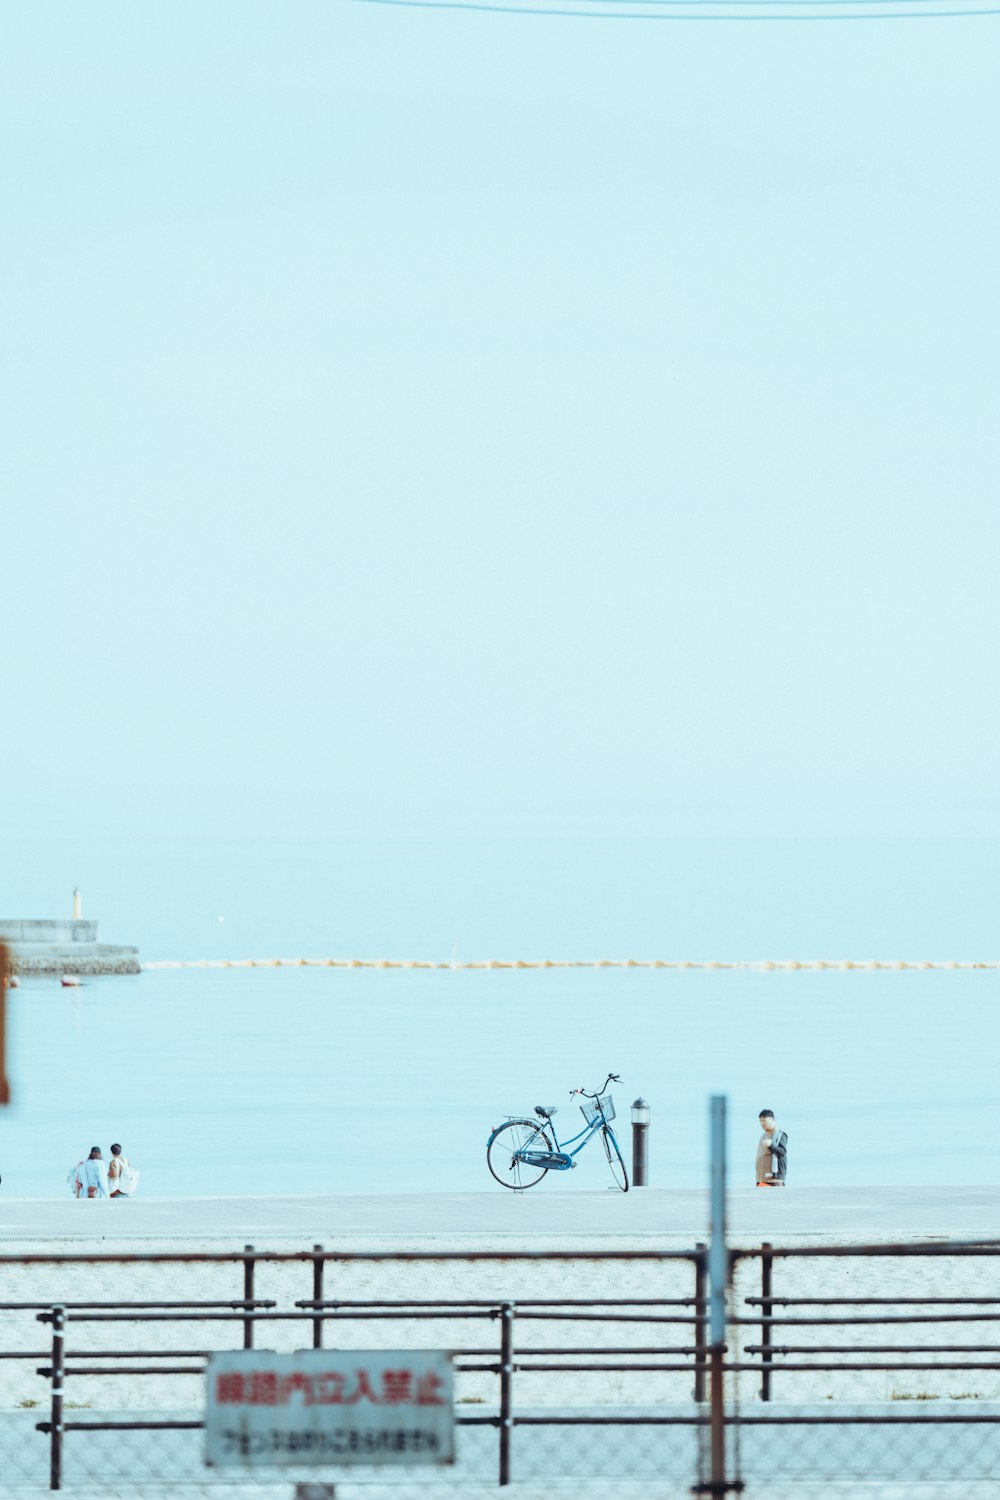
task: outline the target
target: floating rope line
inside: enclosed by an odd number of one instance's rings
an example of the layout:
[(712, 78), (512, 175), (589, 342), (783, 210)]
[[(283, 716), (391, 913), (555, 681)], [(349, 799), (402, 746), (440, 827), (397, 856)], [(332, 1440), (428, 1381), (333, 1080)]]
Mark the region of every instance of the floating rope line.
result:
[(141, 966), (145, 970), (313, 967), (356, 969), (492, 970), (592, 968), (632, 969), (784, 971), (796, 970), (866, 971), (885, 970), (1000, 970), (1000, 961), (858, 960), (685, 960), (592, 959), (588, 960), (512, 960), (428, 961), (408, 959), (262, 958), (235, 960), (167, 960), (146, 962)]

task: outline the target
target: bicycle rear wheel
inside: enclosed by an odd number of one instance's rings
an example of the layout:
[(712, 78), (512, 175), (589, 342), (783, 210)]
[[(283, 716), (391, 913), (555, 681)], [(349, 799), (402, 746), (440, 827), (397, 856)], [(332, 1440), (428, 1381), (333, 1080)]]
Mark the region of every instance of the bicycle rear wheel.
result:
[(615, 1136), (610, 1128), (606, 1124), (602, 1129), (602, 1140), (610, 1169), (616, 1185), (624, 1192), (629, 1191), (629, 1180), (623, 1159)]
[(513, 1189), (525, 1189), (537, 1184), (547, 1172), (548, 1168), (526, 1164), (516, 1159), (515, 1153), (527, 1149), (552, 1152), (553, 1148), (550, 1139), (541, 1124), (527, 1120), (513, 1120), (495, 1130), (487, 1146), (487, 1164), (492, 1175), (501, 1185)]

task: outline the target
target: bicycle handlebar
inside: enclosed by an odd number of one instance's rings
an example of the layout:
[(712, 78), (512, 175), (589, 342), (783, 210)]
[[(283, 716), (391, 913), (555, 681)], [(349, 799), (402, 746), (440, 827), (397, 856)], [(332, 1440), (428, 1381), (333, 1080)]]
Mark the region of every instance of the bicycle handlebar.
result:
[(589, 1093), (581, 1088), (570, 1090), (570, 1097), (577, 1095), (589, 1098), (597, 1098), (603, 1094), (610, 1082), (621, 1082), (620, 1075), (609, 1073), (604, 1083), (599, 1090), (594, 1093)]

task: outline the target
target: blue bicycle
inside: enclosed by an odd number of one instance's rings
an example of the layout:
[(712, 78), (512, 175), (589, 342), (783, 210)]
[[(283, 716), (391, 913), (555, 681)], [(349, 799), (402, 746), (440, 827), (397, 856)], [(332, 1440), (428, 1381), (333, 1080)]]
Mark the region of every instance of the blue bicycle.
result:
[(560, 1146), (552, 1118), (558, 1110), (555, 1106), (535, 1106), (536, 1120), (512, 1116), (492, 1131), (487, 1144), (487, 1164), (492, 1175), (504, 1187), (523, 1190), (535, 1185), (551, 1170), (569, 1170), (577, 1165), (575, 1158), (595, 1135), (599, 1135), (615, 1184), (625, 1193), (629, 1187), (628, 1176), (619, 1146), (611, 1124), (615, 1117), (613, 1098), (605, 1092), (610, 1082), (621, 1082), (619, 1075), (609, 1074), (602, 1088), (595, 1093), (588, 1093), (581, 1089), (570, 1090), (570, 1098), (577, 1096), (590, 1102), (580, 1106), (586, 1122), (584, 1129)]

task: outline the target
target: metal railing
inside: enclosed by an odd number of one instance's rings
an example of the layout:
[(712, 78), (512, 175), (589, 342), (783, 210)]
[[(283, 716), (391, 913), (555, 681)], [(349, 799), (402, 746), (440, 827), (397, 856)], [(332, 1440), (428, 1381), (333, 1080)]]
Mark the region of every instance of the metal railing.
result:
[[(760, 1401), (770, 1402), (775, 1374), (821, 1371), (832, 1374), (857, 1371), (927, 1372), (929, 1361), (906, 1358), (915, 1355), (977, 1355), (979, 1359), (933, 1360), (932, 1369), (1000, 1372), (1000, 1343), (868, 1343), (851, 1336), (851, 1331), (880, 1327), (907, 1328), (942, 1328), (958, 1324), (995, 1324), (1000, 1337), (1000, 1296), (933, 1295), (783, 1296), (774, 1291), (775, 1261), (815, 1261), (883, 1258), (927, 1261), (971, 1258), (996, 1260), (1000, 1255), (1000, 1244), (993, 1242), (941, 1244), (914, 1243), (860, 1246), (825, 1246), (778, 1248), (766, 1241), (759, 1250), (731, 1252), (734, 1261), (760, 1259), (760, 1295), (743, 1298), (745, 1307), (760, 1309), (756, 1314), (729, 1316), (730, 1328), (759, 1327), (760, 1342), (743, 1344), (743, 1356), (759, 1356), (759, 1362), (745, 1359), (726, 1364), (730, 1371), (760, 1372)], [(783, 1329), (828, 1329), (843, 1332), (849, 1343), (776, 1343), (775, 1333)], [(831, 1316), (799, 1312), (809, 1308), (845, 1309)]]
[[(372, 1262), (411, 1263), (496, 1263), (497, 1251), (340, 1252), (316, 1245), (308, 1252), (259, 1251), (248, 1245), (242, 1252), (204, 1253), (151, 1252), (138, 1254), (0, 1257), (0, 1264), (233, 1264), (242, 1268), (244, 1298), (227, 1302), (6, 1303), (6, 1307), (35, 1311), (38, 1322), (51, 1325), (51, 1352), (15, 1352), (7, 1358), (49, 1360), (36, 1371), (50, 1382), (49, 1417), (35, 1428), (49, 1437), (49, 1487), (62, 1488), (66, 1439), (70, 1433), (200, 1430), (205, 1423), (187, 1418), (66, 1418), (66, 1382), (92, 1376), (198, 1376), (204, 1373), (211, 1350), (200, 1348), (73, 1349), (72, 1333), (82, 1325), (233, 1324), (241, 1329), (243, 1348), (255, 1348), (263, 1329), (295, 1322), (310, 1327), (313, 1348), (324, 1347), (324, 1329), (333, 1323), (436, 1322), (497, 1324), (496, 1341), (455, 1349), (453, 1364), (457, 1374), (485, 1374), (497, 1377), (497, 1412), (481, 1415), (458, 1411), (455, 1423), (461, 1427), (493, 1427), (497, 1433), (497, 1483), (510, 1483), (513, 1430), (518, 1426), (698, 1426), (709, 1420), (704, 1409), (708, 1365), (703, 1332), (706, 1314), (706, 1259), (702, 1245), (691, 1251), (504, 1251), (502, 1261), (522, 1265), (541, 1262), (689, 1263), (692, 1277), (691, 1295), (680, 1297), (341, 1300), (325, 1297), (328, 1267)], [(514, 1411), (514, 1378), (518, 1375), (568, 1376), (583, 1373), (689, 1374), (695, 1408), (685, 1416), (615, 1412), (582, 1415)], [(684, 1326), (692, 1332), (687, 1343), (604, 1344), (551, 1342), (516, 1351), (515, 1326), (522, 1323), (566, 1323), (647, 1327), (655, 1333)], [(290, 1309), (278, 1309), (274, 1300), (255, 1298), (256, 1268), (263, 1263), (309, 1265), (312, 1297), (296, 1299)]]
[[(983, 1429), (982, 1478), (1000, 1466), (1000, 1408), (966, 1390), (967, 1403), (916, 1406), (917, 1394), (901, 1409), (862, 1410), (838, 1395), (824, 1397), (822, 1410), (805, 1409), (794, 1387), (804, 1376), (853, 1379), (859, 1372), (917, 1375), (938, 1381), (947, 1372), (977, 1372), (1000, 1389), (1000, 1297), (990, 1288), (952, 1290), (951, 1272), (971, 1259), (997, 1266), (1000, 1242), (776, 1247), (729, 1250), (730, 1267), (739, 1279), (726, 1319), (727, 1341), (712, 1373), (707, 1334), (707, 1253), (704, 1246), (682, 1251), (632, 1250), (343, 1252), (319, 1246), (300, 1252), (259, 1251), (252, 1246), (233, 1252), (0, 1256), (4, 1266), (232, 1265), (242, 1296), (203, 1300), (11, 1301), (0, 1304), (0, 1312), (32, 1314), (52, 1331), (49, 1349), (0, 1350), (0, 1359), (30, 1362), (49, 1383), (49, 1416), (36, 1427), (48, 1437), (49, 1485), (56, 1490), (63, 1484), (66, 1448), (84, 1434), (200, 1430), (204, 1424), (189, 1415), (88, 1417), (67, 1411), (66, 1386), (95, 1377), (202, 1376), (211, 1352), (207, 1329), (230, 1330), (248, 1350), (279, 1327), (302, 1326), (315, 1349), (324, 1348), (336, 1326), (338, 1343), (368, 1328), (398, 1327), (403, 1339), (430, 1323), (456, 1328), (454, 1366), (458, 1375), (495, 1381), (488, 1412), (456, 1408), (457, 1426), (495, 1430), (494, 1475), (501, 1486), (511, 1482), (518, 1429), (559, 1428), (684, 1428), (727, 1433), (725, 1476), (697, 1476), (699, 1493), (731, 1494), (741, 1485), (738, 1433), (795, 1428), (811, 1429), (812, 1453), (821, 1454), (824, 1431), (851, 1426), (869, 1429)], [(500, 1265), (510, 1295), (371, 1298), (344, 1289), (346, 1272), (363, 1265), (477, 1264)], [(543, 1377), (558, 1390), (586, 1373), (688, 1378), (684, 1402), (659, 1412), (622, 1405), (583, 1410), (531, 1405), (523, 1394), (523, 1377)], [(635, 1263), (691, 1276), (686, 1295), (539, 1295), (538, 1268), (551, 1262), (605, 1264), (616, 1281)], [(841, 1290), (829, 1284), (830, 1269), (806, 1286), (803, 1277), (838, 1264), (872, 1268), (880, 1260), (892, 1261), (897, 1277), (923, 1266), (927, 1290)], [(308, 1297), (261, 1298), (259, 1271), (266, 1265), (303, 1266)], [(204, 1339), (153, 1348), (154, 1327), (204, 1330)], [(114, 1348), (110, 1330), (123, 1323), (137, 1330), (127, 1347)], [(94, 1349), (94, 1329), (103, 1327), (110, 1335)]]

